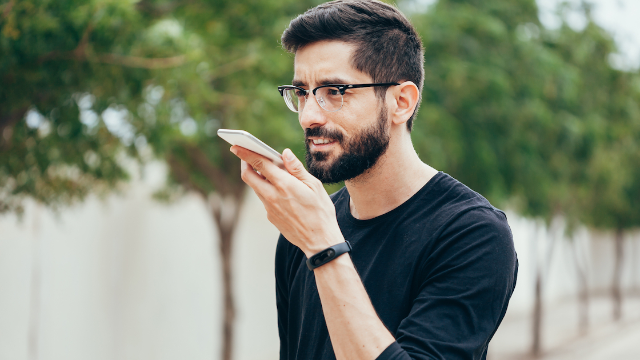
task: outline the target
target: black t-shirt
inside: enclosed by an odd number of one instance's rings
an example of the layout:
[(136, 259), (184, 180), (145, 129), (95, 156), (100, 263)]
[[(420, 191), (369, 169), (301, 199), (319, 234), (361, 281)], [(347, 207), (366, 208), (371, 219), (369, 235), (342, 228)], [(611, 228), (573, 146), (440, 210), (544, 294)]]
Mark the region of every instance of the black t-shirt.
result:
[[(491, 205), (486, 199), (445, 173), (440, 172), (407, 201), (391, 211), (373, 219), (359, 220), (351, 215), (349, 207), (350, 196), (345, 187), (332, 196), (339, 225), (344, 236), (352, 245), (351, 257), (378, 316), (397, 340), (379, 356), (378, 360), (399, 359), (485, 359), (489, 341), (503, 318), (516, 283), (517, 261), (510, 229), (505, 214)], [(335, 359), (322, 309), (314, 275), (306, 266), (306, 255), (280, 235), (276, 252), (276, 291), (281, 360), (316, 360)]]

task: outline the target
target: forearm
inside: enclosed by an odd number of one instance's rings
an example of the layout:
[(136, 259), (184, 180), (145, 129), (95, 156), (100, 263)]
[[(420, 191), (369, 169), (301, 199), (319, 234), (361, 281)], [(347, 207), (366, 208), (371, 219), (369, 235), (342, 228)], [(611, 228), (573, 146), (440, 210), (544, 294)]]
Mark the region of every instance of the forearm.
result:
[(338, 360), (374, 360), (395, 340), (376, 313), (360, 278), (349, 256), (345, 254), (330, 262), (314, 270), (318, 290), (333, 349)]

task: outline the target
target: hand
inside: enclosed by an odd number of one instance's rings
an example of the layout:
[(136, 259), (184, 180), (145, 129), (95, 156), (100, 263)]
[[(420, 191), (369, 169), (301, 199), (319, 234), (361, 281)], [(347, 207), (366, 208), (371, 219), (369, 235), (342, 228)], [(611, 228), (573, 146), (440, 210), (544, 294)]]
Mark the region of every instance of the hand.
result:
[(241, 177), (255, 192), (263, 203), (267, 212), (268, 220), (277, 227), (282, 234), (293, 244), (300, 248), (308, 257), (331, 246), (344, 241), (337, 222), (334, 205), (319, 180), (307, 172), (302, 163), (298, 160), (290, 149), (285, 149), (283, 153), (284, 170), (275, 165), (267, 158), (239, 146), (232, 146), (231, 151), (241, 159)]

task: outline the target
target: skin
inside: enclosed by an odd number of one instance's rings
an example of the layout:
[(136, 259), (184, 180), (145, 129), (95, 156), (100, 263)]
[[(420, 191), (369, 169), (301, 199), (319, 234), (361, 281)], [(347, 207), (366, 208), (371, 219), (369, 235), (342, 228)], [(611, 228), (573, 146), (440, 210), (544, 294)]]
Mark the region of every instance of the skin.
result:
[[(301, 249), (307, 257), (345, 240), (337, 223), (334, 205), (319, 180), (310, 175), (289, 148), (283, 152), (284, 170), (278, 167), (265, 158), (239, 146), (233, 146), (230, 150), (242, 160), (241, 178), (254, 190), (265, 206), (268, 218), (290, 242)], [(413, 113), (419, 98), (419, 89), (410, 81), (399, 81), (402, 85), (389, 87), (385, 99), (390, 137), (389, 147), (374, 166), (361, 175), (345, 182), (351, 197), (350, 210), (357, 219), (370, 219), (391, 211), (406, 201), (425, 185), (438, 172), (420, 160), (413, 147), (406, 123)], [(317, 286), (336, 359), (375, 359), (395, 340), (377, 315), (349, 256), (344, 255), (314, 270)], [(330, 80), (341, 79), (337, 83), (356, 84), (373, 82), (370, 76), (353, 68), (349, 62), (354, 46), (340, 41), (323, 41), (308, 45), (298, 50), (295, 59), (295, 74), (293, 84), (310, 90)], [(381, 107), (372, 87), (348, 90), (345, 95), (343, 109), (330, 113), (321, 109), (311, 94), (299, 116), (299, 121), (303, 129), (324, 126), (341, 131), (347, 138), (366, 126), (372, 126), (377, 119)], [(310, 143), (310, 151), (327, 151), (330, 155), (326, 161), (331, 161), (344, 150), (336, 142), (319, 146)]]

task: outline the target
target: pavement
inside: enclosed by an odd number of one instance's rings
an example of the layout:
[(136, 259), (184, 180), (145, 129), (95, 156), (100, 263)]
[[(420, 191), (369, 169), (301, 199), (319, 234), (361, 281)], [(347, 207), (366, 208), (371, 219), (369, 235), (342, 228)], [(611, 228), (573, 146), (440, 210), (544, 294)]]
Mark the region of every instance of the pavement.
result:
[(542, 353), (537, 357), (531, 356), (531, 316), (527, 314), (507, 315), (490, 344), (487, 360), (526, 360), (530, 359), (547, 360), (567, 360), (571, 359), (588, 360), (640, 360), (640, 297), (628, 297), (623, 300), (623, 317), (618, 321), (612, 321), (612, 307), (610, 299), (605, 296), (591, 297), (589, 309), (589, 325), (587, 329), (580, 329), (578, 325), (578, 309), (575, 301), (565, 301), (552, 306), (546, 305), (543, 321), (542, 344)]
[(569, 346), (558, 349), (544, 357), (545, 360), (562, 360), (569, 359), (592, 360), (614, 359), (619, 360), (636, 360), (640, 359), (640, 321), (636, 321), (631, 323), (622, 323), (614, 330), (597, 337), (592, 336)]

